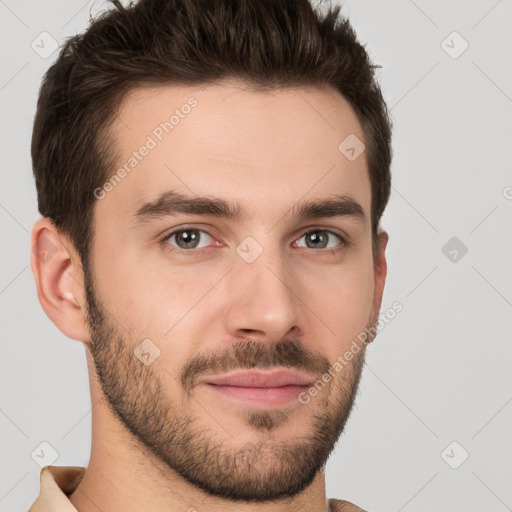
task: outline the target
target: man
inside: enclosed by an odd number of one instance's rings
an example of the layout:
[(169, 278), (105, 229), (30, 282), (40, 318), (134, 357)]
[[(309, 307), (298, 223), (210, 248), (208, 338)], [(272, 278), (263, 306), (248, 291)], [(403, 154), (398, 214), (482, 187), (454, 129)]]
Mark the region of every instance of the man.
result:
[(362, 511), (348, 501), (326, 498), (324, 468), (350, 414), (362, 368), (366, 346), (374, 337), (385, 283), (387, 233), (378, 225), (390, 194), (390, 121), (367, 55), (337, 7), (323, 16), (305, 0), (278, 2), (270, 0), (141, 0), (127, 8), (120, 4), (91, 23), (85, 34), (69, 39), (43, 80), (33, 132), (32, 154), (41, 218), (33, 226), (31, 263), (42, 308), (66, 336), (84, 343), (89, 371), (92, 407), (92, 448), (88, 468), (48, 466), (41, 471), (41, 492), (30, 511), (315, 511)]

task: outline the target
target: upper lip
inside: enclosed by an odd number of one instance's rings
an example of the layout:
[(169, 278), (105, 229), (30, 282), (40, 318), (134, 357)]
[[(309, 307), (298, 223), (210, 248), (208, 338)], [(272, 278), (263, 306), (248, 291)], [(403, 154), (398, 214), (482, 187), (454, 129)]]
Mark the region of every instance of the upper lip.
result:
[(289, 385), (301, 385), (303, 386), (310, 385), (315, 379), (309, 375), (285, 368), (280, 369), (264, 370), (240, 370), (217, 376), (206, 377), (200, 380), (208, 384), (247, 387), (277, 387)]

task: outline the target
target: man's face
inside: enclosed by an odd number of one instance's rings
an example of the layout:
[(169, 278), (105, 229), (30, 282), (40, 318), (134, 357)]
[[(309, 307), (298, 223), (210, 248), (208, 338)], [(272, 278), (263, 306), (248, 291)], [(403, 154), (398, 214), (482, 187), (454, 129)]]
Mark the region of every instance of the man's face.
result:
[[(95, 236), (89, 265), (85, 275), (91, 334), (90, 348), (104, 392), (118, 418), (142, 448), (202, 490), (223, 498), (260, 501), (293, 495), (308, 486), (325, 463), (349, 415), (364, 358), (364, 346), (336, 372), (331, 367), (352, 346), (358, 335), (375, 320), (373, 267), (370, 220), (371, 193), (365, 153), (354, 160), (341, 153), (337, 146), (349, 136), (364, 140), (361, 126), (347, 102), (337, 93), (313, 88), (258, 93), (241, 84), (224, 82), (206, 87), (166, 87), (136, 90), (126, 98), (112, 128), (119, 167), (129, 169), (95, 204), (94, 223)], [(365, 213), (332, 215), (333, 208), (301, 217), (298, 213), (305, 203), (334, 200), (349, 196)], [(213, 206), (204, 201), (193, 211), (182, 199), (171, 212), (171, 192), (195, 200), (200, 196), (238, 206), (239, 217), (212, 215)], [(217, 378), (259, 369), (258, 377), (272, 376), (282, 381), (250, 381), (250, 374), (222, 383)], [(318, 379), (323, 385), (314, 397), (307, 392)], [(332, 377), (323, 379), (330, 368)], [(169, 119), (178, 110), (170, 125)]]

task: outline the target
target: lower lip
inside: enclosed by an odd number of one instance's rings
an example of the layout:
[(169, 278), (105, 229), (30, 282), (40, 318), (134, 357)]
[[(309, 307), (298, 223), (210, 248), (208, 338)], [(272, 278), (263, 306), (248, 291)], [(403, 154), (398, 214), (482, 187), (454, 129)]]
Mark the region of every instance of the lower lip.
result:
[(277, 387), (248, 387), (221, 385), (205, 384), (209, 389), (229, 399), (252, 406), (261, 407), (277, 407), (285, 405), (293, 401), (298, 399), (299, 394), (307, 390), (308, 386), (298, 385), (289, 385)]

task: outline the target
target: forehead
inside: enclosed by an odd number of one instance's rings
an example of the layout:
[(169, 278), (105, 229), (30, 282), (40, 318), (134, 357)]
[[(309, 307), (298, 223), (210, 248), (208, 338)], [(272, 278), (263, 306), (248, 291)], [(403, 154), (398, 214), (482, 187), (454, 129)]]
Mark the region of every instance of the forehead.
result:
[(331, 194), (351, 194), (370, 216), (370, 184), (365, 151), (353, 161), (342, 152), (347, 140), (360, 145), (356, 150), (363, 148), (364, 136), (360, 122), (347, 101), (334, 89), (306, 88), (290, 88), (268, 91), (257, 91), (242, 82), (226, 81), (206, 86), (165, 86), (135, 89), (126, 96), (111, 127), (111, 133), (117, 161), (105, 198), (97, 205), (98, 215), (108, 216), (118, 222), (128, 223), (133, 214), (145, 203), (158, 197), (163, 191), (174, 190), (188, 195), (213, 196), (243, 204), (244, 211), (275, 221), (275, 216), (291, 207), (300, 199), (324, 198)]

